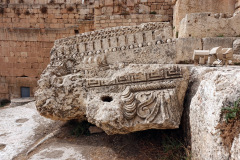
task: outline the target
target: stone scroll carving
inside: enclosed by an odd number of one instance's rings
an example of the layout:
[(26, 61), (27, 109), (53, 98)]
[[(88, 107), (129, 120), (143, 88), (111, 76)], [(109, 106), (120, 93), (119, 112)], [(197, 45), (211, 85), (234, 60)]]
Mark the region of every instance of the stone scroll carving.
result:
[[(126, 119), (130, 120), (138, 116), (143, 119), (144, 119), (149, 122), (152, 122), (157, 114), (158, 114), (160, 107), (164, 105), (165, 101), (164, 94), (171, 94), (169, 90), (167, 92), (153, 91), (150, 90), (162, 89), (170, 89), (177, 87), (173, 84), (171, 83), (169, 84), (151, 85), (149, 86), (133, 87), (134, 88), (128, 87), (123, 91), (122, 98), (123, 103), (124, 101), (123, 110), (123, 114)], [(145, 92), (140, 92), (143, 91)]]
[(108, 133), (110, 134), (121, 133), (121, 134), (153, 128), (163, 129), (170, 128), (178, 128), (180, 122), (182, 111), (182, 104), (187, 85), (188, 71), (186, 68), (182, 67), (168, 65), (140, 64), (132, 64), (122, 69), (119, 70), (110, 77), (102, 79), (103, 78), (92, 80), (86, 79), (86, 88), (89, 90), (86, 114), (89, 122), (96, 124)]
[(171, 54), (174, 42), (166, 43), (166, 37), (169, 27), (167, 23), (151, 23), (138, 26), (114, 28), (91, 32), (56, 41), (51, 53), (51, 62), (42, 74), (38, 83), (39, 87), (35, 94), (37, 108), (41, 115), (56, 120), (69, 120), (73, 119), (86, 120), (96, 125), (104, 130), (107, 134), (124, 134), (137, 131), (155, 128), (158, 129), (170, 129), (179, 127), (183, 106), (183, 101), (187, 86), (189, 77), (188, 68), (181, 66), (163, 64), (172, 62)]

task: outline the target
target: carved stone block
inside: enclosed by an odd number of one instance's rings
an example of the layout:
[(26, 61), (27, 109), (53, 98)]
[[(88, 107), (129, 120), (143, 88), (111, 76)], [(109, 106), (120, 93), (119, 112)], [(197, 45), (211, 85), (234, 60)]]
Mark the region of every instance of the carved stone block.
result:
[(101, 40), (96, 40), (94, 44), (95, 51), (96, 50), (101, 50), (102, 48), (101, 44)]
[(210, 50), (194, 50), (193, 61), (194, 59), (195, 65), (199, 64), (203, 65), (207, 63), (209, 66), (222, 65), (227, 65), (229, 60), (233, 60), (233, 49), (231, 48), (222, 48), (220, 45), (219, 47), (215, 47)]
[(142, 44), (143, 42), (143, 33), (141, 32), (139, 33), (137, 33), (136, 36), (136, 41), (138, 44)]
[(108, 39), (104, 39), (102, 40), (103, 48), (104, 49), (108, 49), (109, 47), (109, 40)]
[[(180, 67), (176, 65), (168, 65), (160, 63), (172, 63), (174, 48), (173, 43), (162, 44), (150, 38), (154, 30), (166, 27), (164, 23), (151, 23), (138, 26), (108, 29), (82, 34), (57, 41), (51, 52), (51, 62), (41, 75), (41, 79), (38, 82), (39, 87), (35, 94), (36, 98), (36, 106), (41, 115), (56, 120), (68, 120), (73, 119), (86, 120), (100, 128), (109, 134), (121, 134), (154, 128), (159, 129), (169, 129), (178, 128), (180, 123), (183, 107), (183, 102), (188, 82), (189, 75), (187, 67)], [(133, 38), (139, 38), (137, 42)], [(138, 42), (142, 42), (140, 47)], [(101, 33), (101, 37), (97, 36)], [(146, 44), (151, 43), (151, 46)], [(125, 38), (126, 43), (123, 42)]]
[(151, 42), (153, 39), (152, 31), (148, 31), (144, 33), (146, 38), (146, 42)]
[(120, 37), (119, 35), (119, 45), (121, 46), (125, 46), (126, 44), (126, 36), (125, 35), (121, 35)]
[(183, 108), (182, 104), (187, 86), (188, 72), (187, 68), (180, 68), (176, 66), (172, 67), (168, 65), (136, 65), (130, 65), (123, 69), (118, 71), (107, 79), (98, 79), (94, 81), (87, 80), (88, 86), (88, 99), (86, 109), (86, 117), (89, 122), (95, 124), (109, 134), (123, 134), (136, 131), (156, 128), (157, 129), (173, 129), (179, 127), (182, 112)]
[(85, 46), (86, 48), (85, 43), (80, 43), (79, 46), (79, 51), (81, 52), (85, 52), (86, 50)]

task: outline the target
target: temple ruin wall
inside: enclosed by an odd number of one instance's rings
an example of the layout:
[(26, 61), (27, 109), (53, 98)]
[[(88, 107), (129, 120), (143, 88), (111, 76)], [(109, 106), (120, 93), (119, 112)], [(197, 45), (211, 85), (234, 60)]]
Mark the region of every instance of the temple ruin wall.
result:
[(20, 87), (30, 87), (30, 96), (33, 96), (34, 91), (35, 91), (40, 74), (47, 65), (49, 63), (50, 51), (53, 46), (54, 40), (93, 30), (94, 25), (93, 16), (89, 18), (87, 15), (93, 15), (93, 4), (91, 5), (74, 4), (73, 1), (66, 3), (63, 1), (55, 1), (55, 3), (50, 3), (50, 1), (40, 1), (33, 3), (33, 1), (25, 1), (21, 4), (17, 1), (9, 1), (9, 3), (3, 0), (0, 4), (0, 8), (4, 8), (3, 9), (0, 15), (0, 73), (1, 81), (0, 98), (12, 98), (21, 96)]
[(125, 1), (115, 0), (98, 0), (100, 1), (95, 1), (95, 28), (98, 29), (102, 29), (108, 27), (123, 26), (127, 26), (138, 25), (142, 23), (153, 22), (172, 22), (173, 18), (173, 8), (172, 1), (168, 0), (129, 0)]
[[(0, 81), (1, 85), (0, 92), (0, 98), (9, 98), (20, 97), (20, 87), (30, 87), (32, 96), (36, 86), (36, 82), (39, 78), (40, 74), (49, 62), (50, 52), (55, 40), (71, 36), (77, 34), (110, 27), (121, 26), (132, 26), (148, 22), (168, 22), (173, 23), (172, 27), (174, 32), (170, 34), (174, 37), (178, 31), (180, 21), (189, 13), (202, 12), (230, 13), (232, 14), (238, 10), (240, 5), (240, 0), (221, 0), (221, 2), (214, 0), (209, 1), (191, 0), (124, 0), (84, 0), (83, 5), (81, 0), (33, 0), (0, 0)], [(201, 48), (202, 44), (202, 38), (200, 37), (191, 42), (191, 37), (194, 37), (194, 33), (181, 32), (177, 34), (187, 38), (180, 39), (173, 43), (173, 47), (177, 48), (176, 53), (178, 61), (185, 61), (185, 59), (190, 59), (193, 48)], [(186, 49), (180, 46), (187, 43), (190, 44)], [(161, 40), (166, 41), (172, 37), (167, 36)], [(136, 41), (141, 41), (145, 35)], [(208, 34), (212, 36), (220, 35), (220, 31), (217, 35)], [(190, 29), (188, 32), (195, 31)], [(229, 36), (237, 36), (233, 34)]]
[(238, 2), (235, 0), (177, 0), (175, 5), (174, 8), (173, 25), (175, 29), (175, 35), (174, 33), (175, 37), (178, 31), (179, 33), (179, 26), (181, 21), (187, 14), (194, 13), (210, 12), (217, 13), (224, 13), (233, 14), (235, 11), (235, 4)]
[(193, 13), (186, 15), (186, 16), (181, 22), (179, 29), (179, 37), (183, 38), (190, 37), (197, 37), (201, 38), (206, 37), (239, 37), (240, 35), (240, 29), (238, 25), (240, 22), (240, 13), (236, 13), (232, 18), (232, 16), (227, 14), (201, 13)]

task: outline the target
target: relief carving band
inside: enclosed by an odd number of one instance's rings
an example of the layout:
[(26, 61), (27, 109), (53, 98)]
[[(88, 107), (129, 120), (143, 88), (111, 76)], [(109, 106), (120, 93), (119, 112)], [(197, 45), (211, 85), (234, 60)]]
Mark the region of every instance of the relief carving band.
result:
[(96, 87), (112, 85), (118, 85), (123, 84), (134, 83), (143, 82), (160, 80), (167, 79), (176, 78), (180, 78), (182, 77), (181, 68), (177, 67), (179, 66), (173, 66), (175, 67), (171, 67), (165, 70), (164, 69), (160, 69), (153, 72), (147, 73), (142, 73), (127, 75), (120, 76), (115, 79), (114, 81), (108, 82), (105, 80), (99, 80), (93, 79), (87, 80), (87, 87)]
[(137, 131), (151, 129), (171, 129), (178, 128), (180, 123), (183, 107), (183, 102), (188, 83), (189, 75), (188, 67), (166, 64), (161, 64), (170, 59), (169, 54), (168, 45), (165, 45), (167, 35), (172, 32), (167, 23), (150, 23), (137, 26), (129, 27), (120, 27), (91, 32), (56, 41), (51, 53), (51, 62), (42, 74), (38, 83), (39, 87), (35, 94), (36, 98), (36, 106), (41, 115), (56, 120), (66, 120), (77, 119), (80, 121), (85, 120), (101, 128), (108, 134), (124, 134)]
[[(130, 120), (136, 117), (137, 116), (143, 119), (147, 122), (152, 122), (155, 118), (159, 111), (160, 109), (162, 113), (162, 115), (167, 115), (169, 118), (168, 112), (168, 108), (163, 104), (166, 104), (165, 94), (171, 95), (174, 91), (172, 89), (176, 88), (175, 84), (171, 83), (167, 83), (165, 84), (161, 84), (144, 86), (136, 87), (130, 88), (132, 87), (127, 87), (123, 92), (121, 97), (123, 104), (123, 114), (126, 119)], [(174, 93), (174, 95), (169, 96), (173, 98), (171, 101), (175, 100), (173, 96), (177, 96)], [(161, 89), (166, 91), (155, 91)]]

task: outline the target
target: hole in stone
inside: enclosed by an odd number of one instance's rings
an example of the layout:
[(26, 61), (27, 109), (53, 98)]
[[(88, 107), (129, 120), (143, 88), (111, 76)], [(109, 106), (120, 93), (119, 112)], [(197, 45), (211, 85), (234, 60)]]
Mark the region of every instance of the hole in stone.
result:
[(112, 97), (108, 96), (104, 96), (100, 98), (102, 99), (101, 100), (104, 102), (110, 102), (114, 99)]
[(79, 34), (79, 30), (74, 30), (75, 34)]
[(6, 146), (6, 144), (0, 144), (0, 150), (3, 150)]
[(30, 119), (24, 118), (22, 119), (18, 119), (14, 122), (19, 123), (24, 123), (28, 121)]

